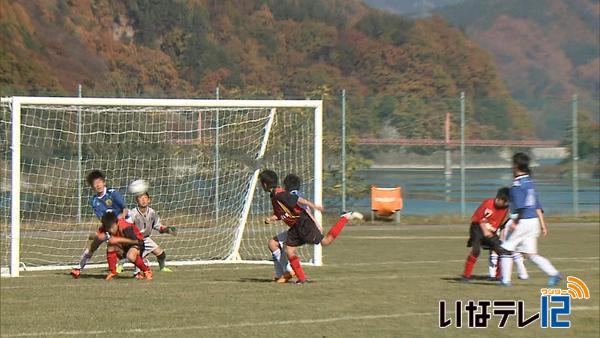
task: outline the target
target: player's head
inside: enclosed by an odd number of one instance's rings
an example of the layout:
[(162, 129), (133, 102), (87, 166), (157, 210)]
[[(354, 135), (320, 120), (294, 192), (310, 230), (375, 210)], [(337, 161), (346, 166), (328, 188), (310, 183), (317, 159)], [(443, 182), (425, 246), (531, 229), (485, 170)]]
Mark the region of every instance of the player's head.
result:
[(136, 200), (138, 207), (144, 208), (148, 207), (151, 202), (151, 198), (148, 192), (146, 192), (136, 195)]
[(512, 165), (513, 171), (516, 175), (517, 172), (521, 172), (529, 174), (531, 173), (530, 166), (529, 168), (530, 162), (530, 157), (526, 154), (522, 152), (517, 152), (519, 153), (514, 154), (512, 160)]
[(285, 178), (283, 182), (284, 188), (287, 191), (299, 190), (302, 182), (301, 181), (300, 177), (294, 174), (288, 174)]
[(93, 170), (87, 174), (86, 179), (87, 182), (94, 191), (98, 193), (102, 193), (103, 192), (106, 185), (105, 182), (105, 177), (103, 173), (99, 170)]
[(265, 191), (269, 191), (277, 187), (278, 183), (278, 178), (277, 174), (273, 171), (268, 169), (265, 169), (260, 172), (259, 177), (260, 182), (262, 186)]
[(118, 227), (117, 224), (117, 215), (112, 212), (106, 212), (102, 218), (101, 221), (103, 229), (107, 232), (111, 234), (117, 233), (116, 232)]
[(497, 194), (494, 201), (495, 207), (501, 209), (507, 208), (509, 204), (509, 188), (507, 187), (501, 187), (497, 192)]

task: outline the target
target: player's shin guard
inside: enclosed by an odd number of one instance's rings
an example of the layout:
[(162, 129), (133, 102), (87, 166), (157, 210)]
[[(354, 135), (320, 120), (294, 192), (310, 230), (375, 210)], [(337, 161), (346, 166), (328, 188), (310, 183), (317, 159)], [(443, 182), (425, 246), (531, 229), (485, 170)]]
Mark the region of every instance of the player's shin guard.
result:
[[(347, 223), (348, 221), (349, 220), (345, 217), (340, 217), (340, 218), (336, 224), (330, 229), (327, 235), (329, 238), (329, 236), (333, 238), (333, 239), (337, 238), (337, 237)], [(291, 257), (290, 260), (291, 262)]]
[(471, 278), (472, 272), (475, 264), (477, 260), (477, 257), (472, 255), (469, 255), (465, 264), (465, 268), (463, 273), (463, 277), (470, 278)]
[(135, 261), (134, 264), (137, 268), (138, 267), (141, 271), (145, 272), (149, 270), (148, 266), (144, 263), (143, 259), (140, 254), (138, 256)]
[(510, 284), (511, 280), (512, 268), (513, 259), (512, 261), (512, 255), (508, 254), (504, 254), (500, 255), (500, 265), (502, 266), (501, 273), (502, 277), (501, 279), (502, 283), (506, 284)]
[(516, 266), (518, 274), (520, 279), (528, 279), (528, 273), (526, 268), (524, 264), (524, 260), (522, 254), (517, 252), (516, 252), (512, 254), (513, 262)]
[(306, 277), (301, 266), (299, 257), (297, 256), (291, 256), (293, 257), (289, 257), (289, 260), (292, 268), (295, 273), (298, 280), (299, 281), (305, 281)]
[(107, 251), (107, 261), (109, 269), (112, 275), (113, 274), (117, 274), (116, 269), (117, 264), (118, 260), (117, 253), (113, 251), (109, 251), (108, 253)]
[(554, 276), (558, 275), (558, 271), (550, 262), (550, 261), (543, 257), (539, 255), (535, 254), (531, 255), (529, 255), (530, 260), (535, 264), (537, 265), (539, 269), (546, 273), (549, 276)]
[(492, 251), (490, 251), (488, 262), (488, 267), (489, 277), (492, 278), (496, 278), (497, 274), (498, 262), (499, 258), (498, 254)]
[(275, 250), (277, 251), (272, 252), (272, 256), (273, 260), (275, 273), (276, 277), (280, 277), (282, 276), (284, 272), (283, 267), (281, 263), (281, 258), (282, 254), (280, 249)]
[(90, 252), (88, 248), (85, 248), (80, 258), (79, 267), (81, 269), (83, 269), (87, 263), (91, 256)]

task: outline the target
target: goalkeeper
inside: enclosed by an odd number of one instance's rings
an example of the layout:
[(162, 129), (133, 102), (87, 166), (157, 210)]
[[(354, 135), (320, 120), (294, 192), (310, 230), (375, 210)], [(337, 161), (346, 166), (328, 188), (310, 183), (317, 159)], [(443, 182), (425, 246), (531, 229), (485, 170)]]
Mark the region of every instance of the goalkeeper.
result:
[[(149, 206), (152, 200), (148, 192), (144, 192), (136, 196), (137, 207), (131, 210), (129, 215), (144, 237), (144, 250), (141, 256), (144, 258), (151, 253), (156, 256), (159, 266), (161, 272), (172, 272), (172, 270), (166, 266), (166, 253), (151, 237), (152, 231), (156, 229), (160, 233), (165, 233), (173, 235), (177, 234), (175, 227), (166, 227), (161, 222), (158, 214), (154, 209)], [(142, 277), (142, 274), (136, 269), (135, 274), (137, 279), (138, 278)], [(122, 266), (117, 271), (122, 273)]]
[[(86, 177), (87, 182), (95, 193), (90, 200), (90, 204), (97, 218), (101, 220), (107, 213), (112, 213), (120, 219), (125, 219), (129, 211), (122, 195), (115, 189), (107, 187), (105, 175), (100, 170), (92, 170)], [(79, 278), (81, 271), (101, 244), (106, 240), (103, 227), (100, 227), (96, 233), (89, 235), (89, 239), (88, 244), (81, 256), (79, 266), (72, 269), (71, 274), (72, 278)]]

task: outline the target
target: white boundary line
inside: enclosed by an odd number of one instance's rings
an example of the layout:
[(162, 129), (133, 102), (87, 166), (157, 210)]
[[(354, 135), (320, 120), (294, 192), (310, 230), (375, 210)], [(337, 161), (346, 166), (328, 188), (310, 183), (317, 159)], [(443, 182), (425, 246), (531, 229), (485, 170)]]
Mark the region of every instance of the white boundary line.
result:
[[(408, 317), (431, 316), (438, 315), (438, 312), (409, 312), (405, 313), (353, 316), (346, 316), (327, 318), (307, 319), (280, 321), (252, 322), (247, 322), (227, 324), (181, 326), (167, 327), (141, 328), (118, 330), (69, 331), (44, 332), (9, 334), (2, 336), (9, 337), (51, 336), (83, 335), (118, 334), (118, 335), (142, 333), (141, 334), (169, 331), (211, 330), (218, 329), (226, 329), (250, 327), (265, 326), (295, 325), (302, 324), (316, 324), (344, 321), (390, 319)], [(598, 311), (600, 306), (575, 306), (570, 309), (573, 311)]]

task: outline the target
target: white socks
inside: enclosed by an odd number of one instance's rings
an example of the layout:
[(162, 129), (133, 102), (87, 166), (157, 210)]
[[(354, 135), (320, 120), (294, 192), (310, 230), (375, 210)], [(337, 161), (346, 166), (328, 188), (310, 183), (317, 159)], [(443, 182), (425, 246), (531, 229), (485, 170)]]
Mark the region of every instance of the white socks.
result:
[(528, 279), (528, 273), (526, 267), (525, 269), (524, 260), (522, 254), (518, 252), (514, 252), (512, 256), (514, 264), (516, 265), (517, 271), (520, 279), (524, 279), (522, 280)]
[(507, 284), (511, 282), (511, 278), (512, 270), (513, 259), (511, 255), (501, 255), (500, 258), (501, 270), (501, 274), (502, 278), (501, 279), (502, 283)]
[(498, 264), (499, 257), (497, 253), (490, 251), (488, 262), (489, 277), (491, 278), (495, 278)]
[(539, 255), (535, 254), (533, 255), (529, 255), (529, 259), (535, 264), (537, 265), (539, 269), (546, 273), (549, 276), (555, 276), (559, 273), (558, 272), (555, 268), (550, 262), (550, 261)]
[[(277, 251), (272, 252), (273, 262), (274, 263), (275, 275), (277, 277), (281, 277), (284, 273), (282, 264), (281, 259), (282, 254), (280, 249), (275, 250)], [(286, 260), (287, 262), (287, 257)]]

